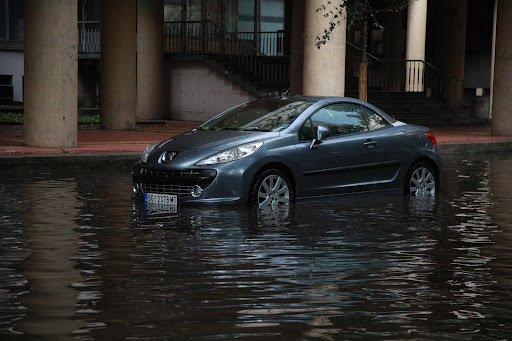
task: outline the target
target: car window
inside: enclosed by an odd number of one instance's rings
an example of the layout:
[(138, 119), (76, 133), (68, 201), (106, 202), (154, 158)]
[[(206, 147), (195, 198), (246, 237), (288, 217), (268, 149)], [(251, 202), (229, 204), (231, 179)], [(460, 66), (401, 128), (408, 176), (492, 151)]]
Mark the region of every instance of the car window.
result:
[(302, 141), (310, 141), (312, 140), (314, 136), (313, 133), (313, 129), (312, 124), (310, 119), (308, 119), (304, 125), (300, 128), (299, 133), (299, 139)]
[(228, 110), (205, 123), (200, 128), (204, 130), (228, 130), (251, 131), (257, 130), (262, 131), (279, 131), (284, 129), (290, 125), (300, 114), (315, 102), (312, 100), (306, 100), (290, 98), (266, 98), (243, 104)]
[[(320, 109), (314, 114), (310, 118), (311, 121), (312, 131), (315, 131), (318, 126), (322, 125), (329, 129), (329, 138), (363, 132), (368, 130), (365, 118), (362, 114), (360, 110), (358, 110), (359, 105), (348, 103), (339, 103), (327, 106)], [(300, 135), (308, 136), (302, 132), (302, 130), (308, 129), (305, 124), (301, 130)]]
[(387, 121), (377, 113), (370, 109), (355, 103), (337, 103), (322, 108), (313, 114), (307, 122), (303, 125), (299, 131), (299, 139), (302, 141), (311, 141), (314, 137), (314, 133), (319, 125), (324, 126), (330, 130), (328, 138), (337, 137), (379, 129), (390, 125)]
[(365, 117), (368, 126), (368, 130), (376, 130), (390, 125), (384, 118), (372, 110), (362, 106), (360, 106), (360, 109), (362, 113)]

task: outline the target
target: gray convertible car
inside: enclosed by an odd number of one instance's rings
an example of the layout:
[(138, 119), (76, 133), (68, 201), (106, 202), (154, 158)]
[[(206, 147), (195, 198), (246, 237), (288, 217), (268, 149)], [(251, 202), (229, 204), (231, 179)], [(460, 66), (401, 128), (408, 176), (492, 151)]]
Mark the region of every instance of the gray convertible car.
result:
[(435, 138), (428, 128), (403, 123), (395, 120), (376, 107), (353, 98), (323, 98), (295, 96), (294, 97), (261, 99), (234, 107), (222, 113), (193, 130), (146, 147), (140, 161), (135, 164), (132, 171), (134, 196), (143, 200), (152, 207), (172, 207), (187, 203), (247, 204), (267, 208), (274, 208), (298, 200), (355, 193), (374, 192), (379, 193), (386, 192), (403, 193), (414, 196), (434, 196), (439, 189), (442, 165)]

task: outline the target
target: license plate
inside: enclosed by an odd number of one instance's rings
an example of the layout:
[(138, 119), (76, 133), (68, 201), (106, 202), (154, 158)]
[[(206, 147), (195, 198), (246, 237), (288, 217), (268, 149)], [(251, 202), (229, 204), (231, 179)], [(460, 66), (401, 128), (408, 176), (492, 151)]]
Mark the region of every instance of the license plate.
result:
[(148, 205), (148, 207), (158, 208), (159, 209), (163, 209), (174, 210), (177, 206), (177, 196), (175, 195), (162, 194), (150, 193), (145, 193), (145, 201)]
[(146, 202), (145, 205), (145, 210), (148, 211), (168, 212), (171, 213), (177, 213), (177, 205), (173, 205), (160, 203), (150, 203)]

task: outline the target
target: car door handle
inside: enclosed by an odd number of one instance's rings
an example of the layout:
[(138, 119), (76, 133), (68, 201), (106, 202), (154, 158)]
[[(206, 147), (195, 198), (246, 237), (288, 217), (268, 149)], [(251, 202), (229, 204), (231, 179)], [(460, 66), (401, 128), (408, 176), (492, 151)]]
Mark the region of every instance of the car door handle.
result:
[(364, 144), (365, 147), (369, 148), (373, 148), (377, 143), (377, 142), (370, 139), (368, 140), (366, 140), (366, 142)]

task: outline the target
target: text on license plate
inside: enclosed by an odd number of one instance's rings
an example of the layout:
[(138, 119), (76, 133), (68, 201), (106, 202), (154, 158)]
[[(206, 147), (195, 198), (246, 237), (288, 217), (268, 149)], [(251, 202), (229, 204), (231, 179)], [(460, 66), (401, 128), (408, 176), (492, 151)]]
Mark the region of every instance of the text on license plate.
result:
[(175, 195), (162, 194), (150, 193), (145, 193), (145, 200), (147, 203), (164, 204), (172, 206), (176, 206), (177, 204), (177, 196)]

